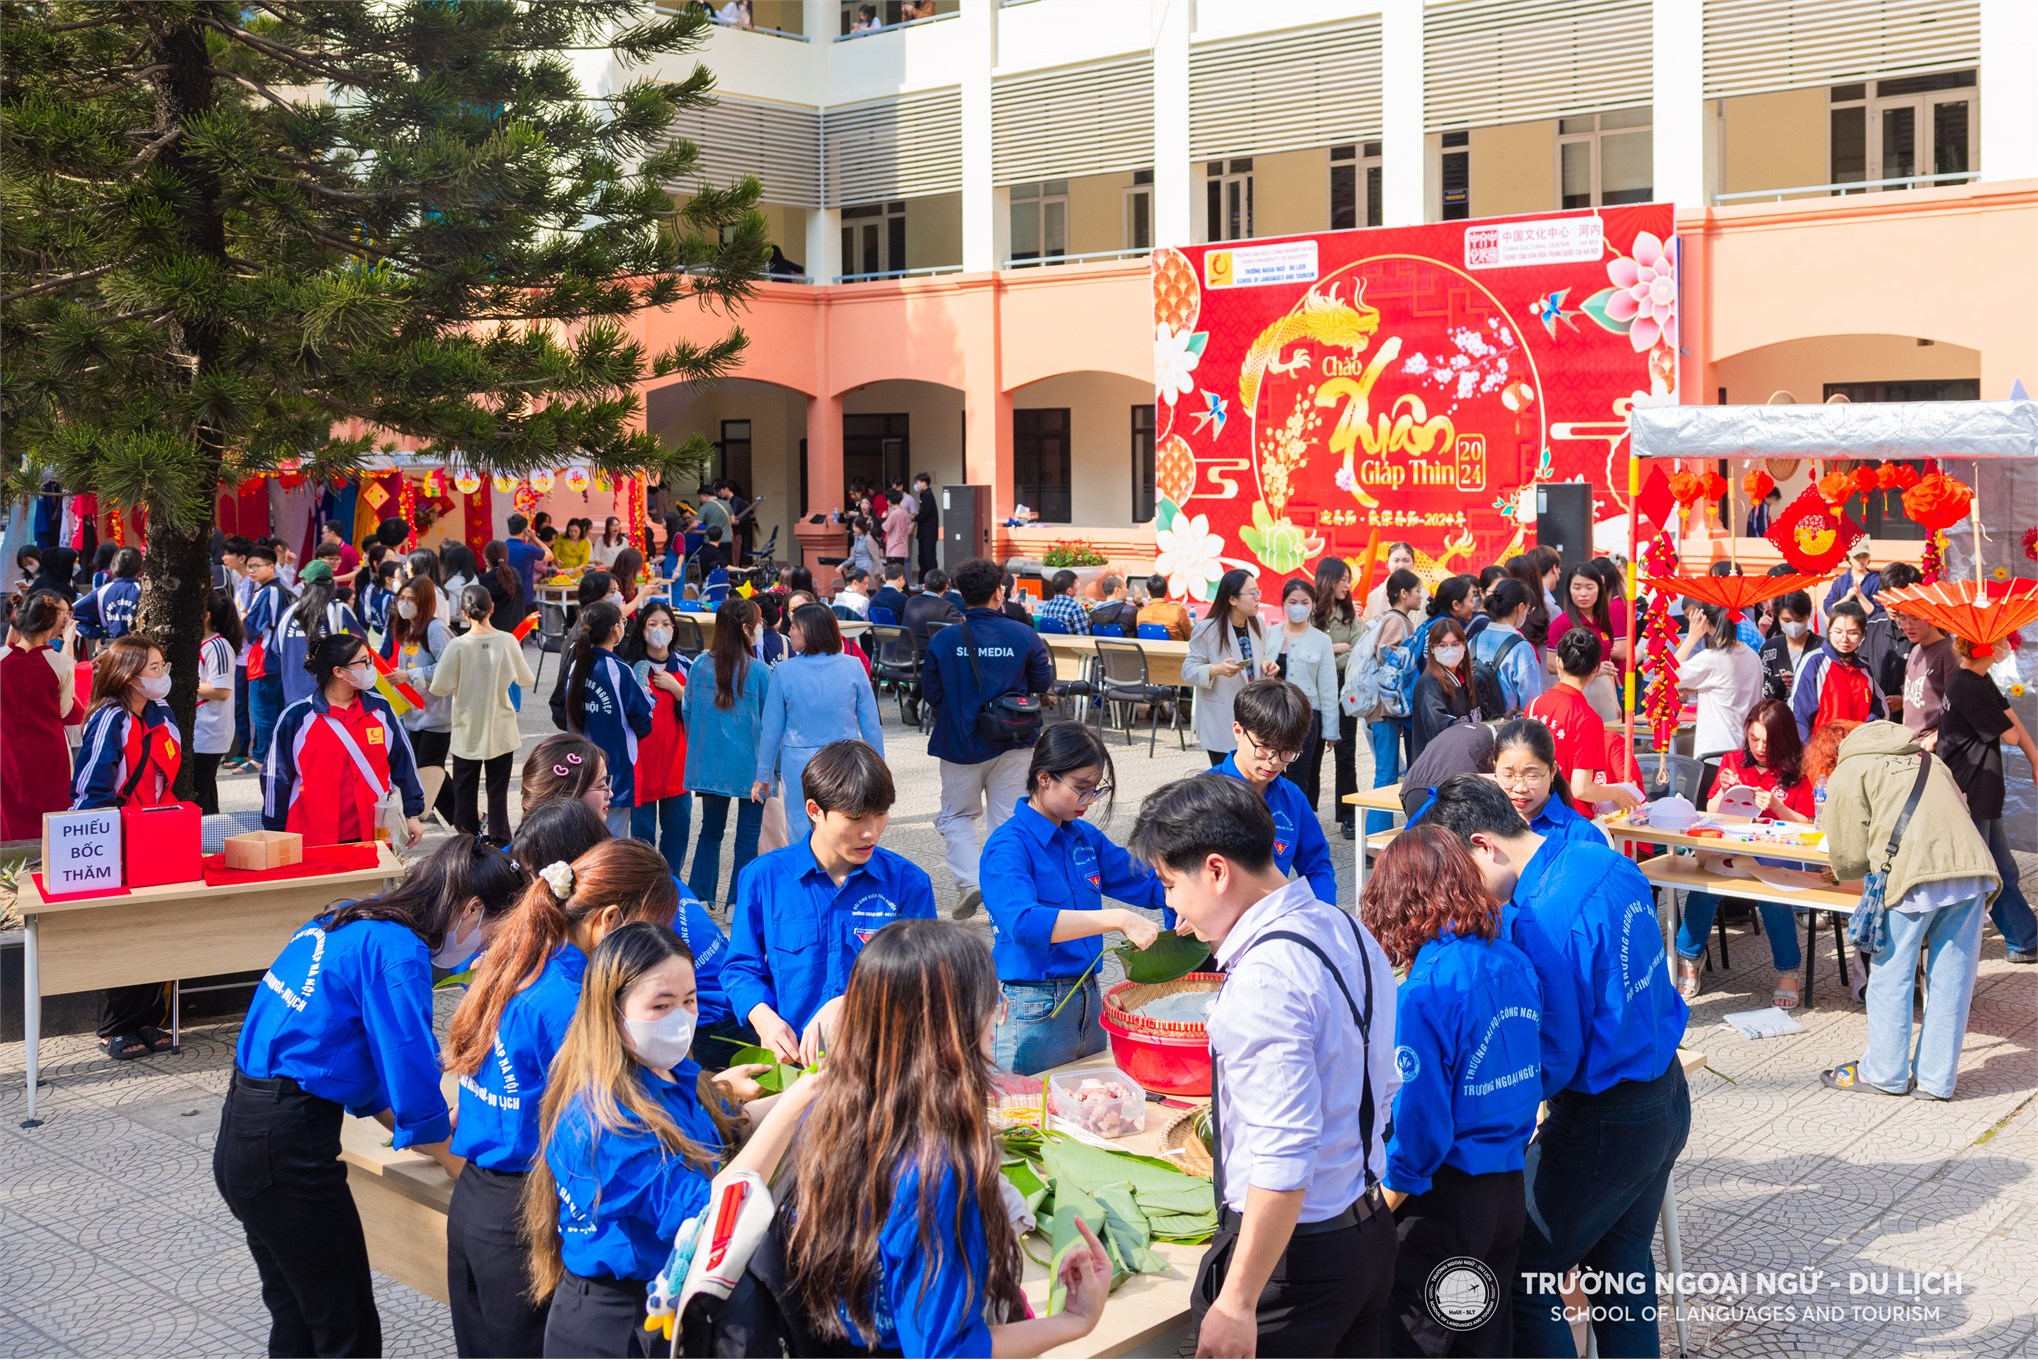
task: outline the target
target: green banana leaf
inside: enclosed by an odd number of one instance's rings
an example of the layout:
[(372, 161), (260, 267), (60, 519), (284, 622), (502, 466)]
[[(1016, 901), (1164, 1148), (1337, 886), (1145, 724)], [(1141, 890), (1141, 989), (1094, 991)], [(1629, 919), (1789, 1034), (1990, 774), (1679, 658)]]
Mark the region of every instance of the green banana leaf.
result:
[[(1092, 1197), (1072, 1186), (1059, 1186), (1057, 1196), (1057, 1205), (1048, 1227), (1051, 1246), (1050, 1267), (1049, 1315), (1060, 1313), (1065, 1304), (1066, 1290), (1061, 1277), (1062, 1266), (1069, 1253), (1085, 1246), (1076, 1222), (1079, 1218), (1092, 1225), (1105, 1223), (1105, 1211)], [(1114, 1258), (1113, 1289), (1119, 1281), (1118, 1264)]]
[(1173, 981), (1196, 970), (1211, 957), (1208, 945), (1193, 936), (1184, 936), (1165, 930), (1146, 949), (1136, 949), (1129, 943), (1113, 947), (1112, 952), (1119, 957), (1127, 978), (1133, 982), (1148, 984)]
[(796, 1064), (782, 1062), (774, 1051), (760, 1046), (747, 1046), (738, 1049), (729, 1060), (728, 1066), (738, 1066), (754, 1064), (767, 1064), (768, 1070), (755, 1079), (767, 1093), (780, 1094), (807, 1070)]
[(1104, 1212), (1103, 1226), (1096, 1229), (1116, 1264), (1122, 1264), (1127, 1273), (1155, 1273), (1164, 1269), (1164, 1265), (1150, 1250), (1151, 1231), (1147, 1216), (1141, 1209), (1129, 1183), (1099, 1187), (1094, 1197)]

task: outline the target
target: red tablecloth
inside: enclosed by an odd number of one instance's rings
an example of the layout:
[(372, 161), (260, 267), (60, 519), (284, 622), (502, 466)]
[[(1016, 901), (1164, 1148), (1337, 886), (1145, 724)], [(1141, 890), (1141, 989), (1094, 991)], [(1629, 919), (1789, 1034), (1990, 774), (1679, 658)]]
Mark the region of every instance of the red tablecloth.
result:
[(48, 903), (74, 901), (88, 898), (113, 897), (128, 895), (128, 889), (124, 887), (98, 888), (76, 893), (53, 895), (49, 894), (45, 888), (43, 875), (39, 871), (31, 874), (33, 884), (42, 900)]
[(376, 843), (348, 843), (306, 847), (300, 863), (266, 870), (235, 870), (227, 868), (224, 853), (208, 855), (201, 860), (204, 881), (213, 887), (292, 879), (371, 869), (379, 862)]

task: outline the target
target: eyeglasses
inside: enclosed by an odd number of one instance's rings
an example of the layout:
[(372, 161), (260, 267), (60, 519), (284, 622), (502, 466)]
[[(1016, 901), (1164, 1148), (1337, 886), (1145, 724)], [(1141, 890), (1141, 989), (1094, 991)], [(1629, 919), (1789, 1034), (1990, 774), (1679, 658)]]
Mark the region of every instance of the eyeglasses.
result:
[(1301, 752), (1296, 750), (1280, 751), (1270, 750), (1251, 734), (1247, 733), (1246, 738), (1260, 758), (1272, 763), (1285, 766), (1299, 759)]
[(1533, 789), (1551, 783), (1553, 772), (1540, 772), (1516, 771), (1504, 774), (1496, 773), (1493, 777), (1496, 783), (1504, 789)]
[(1059, 774), (1052, 774), (1051, 777), (1075, 794), (1079, 806), (1089, 806), (1098, 799), (1112, 794), (1115, 790), (1115, 785), (1109, 782), (1086, 788), (1076, 784)]

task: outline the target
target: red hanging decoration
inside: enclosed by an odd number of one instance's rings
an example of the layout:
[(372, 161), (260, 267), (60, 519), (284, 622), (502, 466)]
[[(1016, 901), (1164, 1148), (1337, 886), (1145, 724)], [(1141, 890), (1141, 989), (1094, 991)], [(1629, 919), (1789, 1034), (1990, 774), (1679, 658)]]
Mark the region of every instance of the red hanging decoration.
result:
[(1853, 470), (1851, 477), (1855, 490), (1865, 494), (1877, 489), (1879, 475), (1876, 469), (1863, 464)]
[(1743, 490), (1751, 502), (1760, 501), (1777, 487), (1774, 478), (1767, 472), (1759, 469), (1744, 476), (1742, 483)]
[(1670, 491), (1673, 498), (1679, 505), (1691, 506), (1704, 497), (1704, 479), (1698, 474), (1687, 471), (1679, 471), (1671, 474), (1669, 481)]
[(1965, 484), (1943, 473), (1935, 473), (1921, 479), (1918, 484), (1904, 493), (1903, 502), (1906, 515), (1927, 530), (1943, 530), (1967, 517), (1973, 502), (1973, 493)]
[(117, 546), (125, 546), (125, 539), (123, 519), (118, 508), (108, 507), (105, 517), (106, 539)]
[(1719, 500), (1727, 494), (1728, 486), (1726, 478), (1718, 472), (1707, 472), (1703, 477), (1704, 498), (1709, 501)]
[[(1652, 591), (1644, 637), (1644, 655), (1639, 669), (1648, 684), (1641, 714), (1648, 722), (1658, 748), (1666, 751), (1679, 722), (1682, 704), (1677, 685), (1678, 668), (1675, 655), (1679, 637), (1667, 611), (1668, 595), (1660, 588)], [(1666, 578), (1676, 575), (1679, 566), (1677, 552), (1666, 534), (1658, 534), (1642, 547), (1642, 565), (1650, 576)]]
[(417, 543), (416, 511), (417, 507), (417, 487), (410, 477), (398, 475), (398, 514), (408, 530), (405, 545), (405, 552), (415, 550)]
[(1835, 512), (1839, 512), (1856, 489), (1852, 477), (1845, 472), (1832, 472), (1818, 479), (1816, 486), (1820, 494)]
[(1767, 538), (1795, 570), (1816, 575), (1830, 574), (1854, 543), (1866, 535), (1864, 530), (1825, 499), (1823, 478), (1819, 487), (1808, 487), (1773, 520)]
[(1928, 534), (1920, 562), (1921, 584), (1930, 585), (1938, 583), (1943, 577), (1943, 557), (1941, 545), (1942, 534), (1935, 531)]

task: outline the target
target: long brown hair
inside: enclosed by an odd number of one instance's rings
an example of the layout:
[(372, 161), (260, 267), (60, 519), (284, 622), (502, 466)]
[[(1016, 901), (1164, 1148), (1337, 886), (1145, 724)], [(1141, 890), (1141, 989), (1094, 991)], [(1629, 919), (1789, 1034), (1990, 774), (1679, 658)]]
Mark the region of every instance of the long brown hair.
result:
[(1356, 612), (1350, 595), (1342, 599), (1337, 599), (1336, 586), (1352, 577), (1351, 567), (1339, 557), (1327, 555), (1319, 561), (1315, 574), (1313, 590), (1314, 606), (1312, 620), (1314, 627), (1326, 630), (1334, 613), (1347, 626), (1355, 622)]
[[(429, 625), (437, 618), (438, 588), (429, 576), (413, 576), (396, 594), (389, 607), (386, 628), (397, 649), (414, 639), (422, 647), (429, 641)], [(403, 599), (411, 599), (418, 613), (414, 619), (404, 619), (398, 606)]]
[[(540, 1147), (550, 1142), (565, 1108), (577, 1098), (596, 1131), (614, 1133), (651, 1132), (665, 1148), (708, 1178), (718, 1169), (721, 1150), (701, 1147), (681, 1130), (643, 1084), (622, 1023), (623, 998), (646, 974), (675, 956), (693, 962), (691, 950), (669, 926), (637, 921), (609, 933), (589, 958), (576, 1014), (551, 1068), (540, 1110)], [(541, 1302), (555, 1291), (565, 1272), (560, 1255), (558, 1188), (546, 1157), (539, 1155), (526, 1179), (520, 1207), (523, 1235), (528, 1244), (532, 1302)], [(700, 1079), (704, 1100), (711, 1112), (717, 1106), (706, 1094), (706, 1073)]]
[(752, 660), (749, 648), (748, 629), (762, 618), (758, 606), (745, 598), (730, 596), (717, 608), (710, 657), (715, 689), (714, 707), (726, 711), (734, 708), (737, 696), (746, 688), (747, 673)]
[(162, 649), (149, 637), (133, 632), (109, 642), (94, 658), (91, 698), (93, 712), (109, 704), (126, 705), (130, 687), (146, 671), (151, 653), (162, 654)]
[(570, 938), (573, 928), (611, 904), (620, 908), (623, 919), (670, 923), (680, 900), (666, 860), (647, 842), (628, 839), (603, 841), (572, 861), (572, 891), (563, 899), (556, 895), (539, 871), (547, 866), (530, 863), (521, 867), (533, 877), (517, 905), (484, 954), (449, 1027), (445, 1064), (455, 1074), (472, 1075), (480, 1070), (494, 1043), (504, 1007), (512, 997), (534, 983), (553, 953)]
[(947, 1257), (962, 1258), (960, 1199), (951, 1219), (937, 1217), (936, 1196), (943, 1171), (953, 1171), (964, 1198), (974, 1198), (986, 1238), (988, 1301), (1006, 1317), (1023, 1316), (1019, 1248), (1001, 1201), (1000, 1154), (988, 1119), (990, 1063), (980, 1041), (999, 1004), (999, 985), (987, 946), (948, 922), (907, 920), (887, 926), (874, 936), (853, 965), (824, 1089), (816, 1098), (793, 1150), (791, 1191), (796, 1208), (786, 1247), (793, 1287), (818, 1333), (839, 1341), (877, 1335), (871, 1302), (878, 1282), (878, 1243), (902, 1175), (917, 1164), (921, 1177), (918, 1197), (919, 1247), (931, 1281)]
[(1799, 763), (1799, 772), (1802, 779), (1815, 785), (1821, 780), (1828, 778), (1837, 763), (1839, 748), (1845, 738), (1863, 724), (1857, 720), (1835, 719), (1818, 727), (1804, 744)]
[(1497, 937), (1502, 907), (1487, 894), (1482, 876), (1460, 838), (1445, 827), (1419, 824), (1395, 838), (1372, 871), (1361, 898), (1360, 917), (1398, 966), (1411, 963), (1422, 946), (1438, 938), (1446, 928), (1456, 935), (1491, 940)]
[[(1430, 625), (1426, 641), (1427, 671), (1447, 687), (1446, 693), (1469, 687), (1471, 672), (1470, 650), (1463, 627), (1454, 617), (1441, 615)], [(1436, 657), (1436, 651), (1440, 642), (1447, 641), (1452, 637), (1466, 650), (1457, 670), (1444, 667)]]

